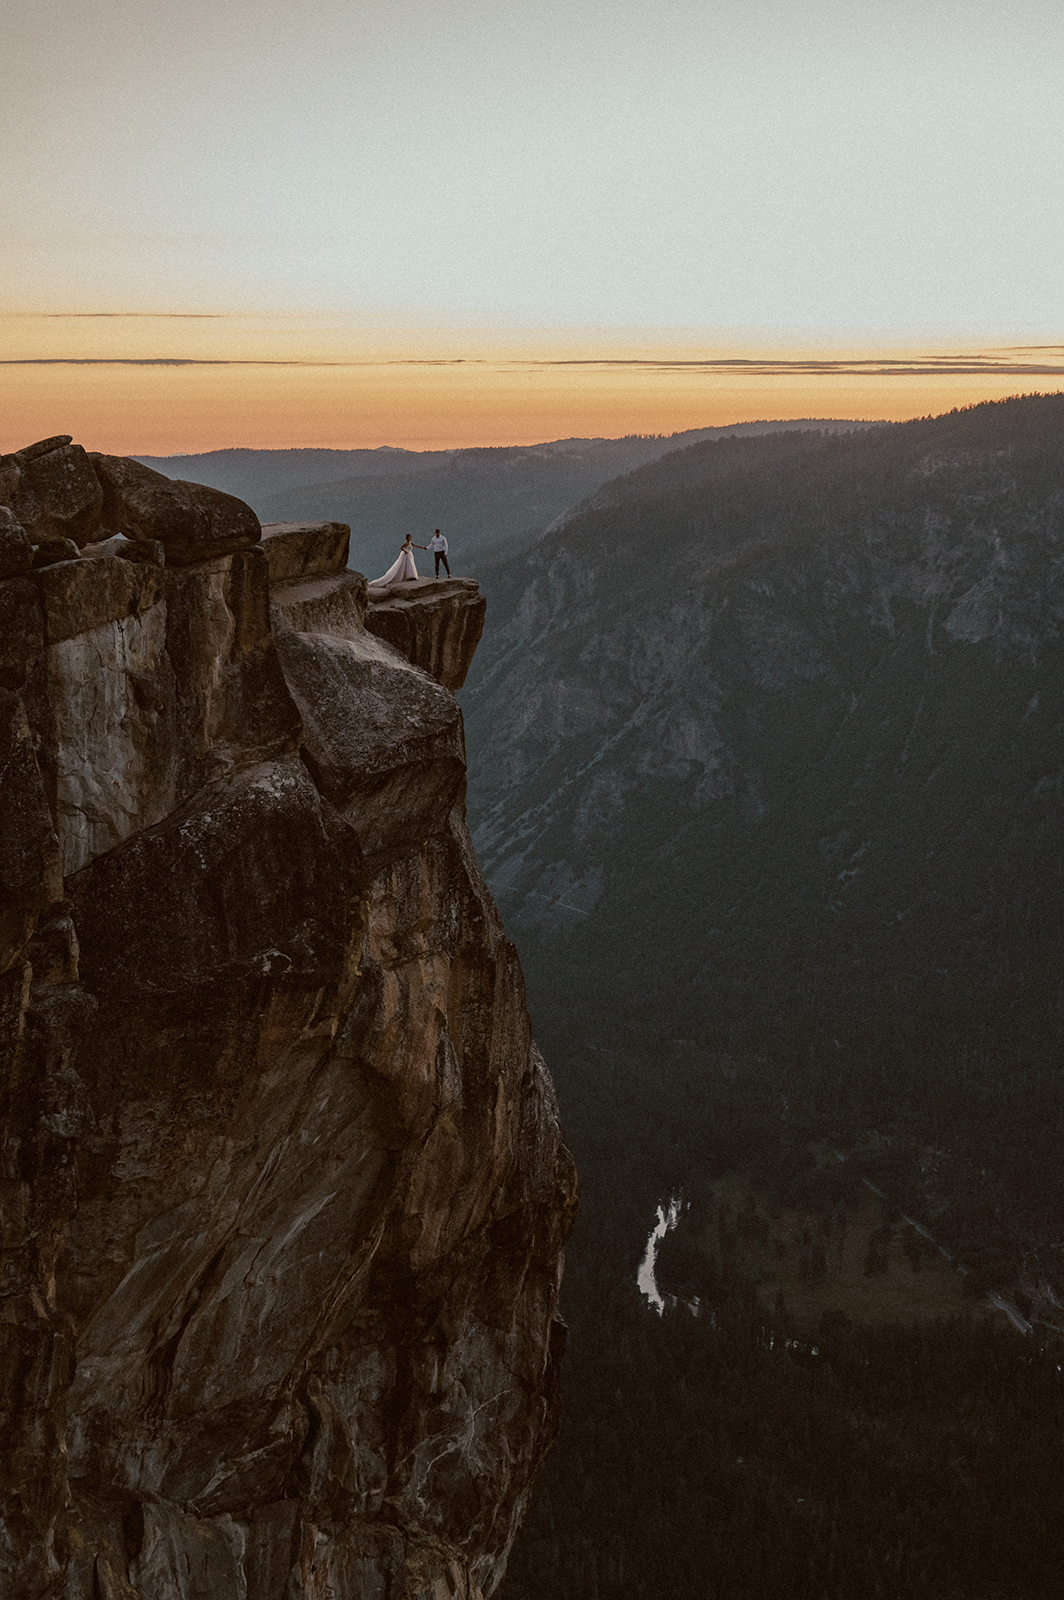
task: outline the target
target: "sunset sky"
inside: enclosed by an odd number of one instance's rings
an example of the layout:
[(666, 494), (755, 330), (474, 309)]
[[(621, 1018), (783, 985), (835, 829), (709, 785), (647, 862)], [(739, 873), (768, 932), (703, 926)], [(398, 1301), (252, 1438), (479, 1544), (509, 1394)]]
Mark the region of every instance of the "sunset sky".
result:
[(661, 432), (766, 416), (903, 417), (1015, 392), (1064, 389), (1064, 7), (1059, 0), (617, 0), (377, 0), (9, 0), (0, 29), (3, 62), (0, 267), (0, 449), (62, 430), (95, 447), (146, 454), (245, 445), (501, 444), (582, 434)]

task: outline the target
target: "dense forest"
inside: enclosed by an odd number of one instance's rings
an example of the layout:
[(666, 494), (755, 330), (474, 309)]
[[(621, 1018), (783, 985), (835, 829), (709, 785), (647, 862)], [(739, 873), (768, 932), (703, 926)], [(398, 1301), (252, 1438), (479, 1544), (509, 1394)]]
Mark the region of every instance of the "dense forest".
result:
[[(564, 1306), (569, 1325), (561, 1435), (543, 1471), (502, 1592), (507, 1600), (599, 1600), (698, 1593), (721, 1600), (848, 1600), (863, 1593), (898, 1600), (1051, 1600), (1064, 1581), (1060, 1528), (1064, 1454), (1061, 1311), (1037, 1297), (1049, 1285), (1033, 1259), (1050, 1234), (1031, 1235), (976, 1170), (940, 1156), (936, 1194), (950, 1203), (933, 1227), (963, 1252), (949, 1259), (901, 1219), (919, 1197), (920, 1154), (888, 1136), (840, 1163), (782, 1110), (689, 1055), (658, 1058), (599, 1048), (581, 1057), (556, 1035), (544, 1040), (559, 1081), (566, 1129), (582, 1170), (581, 1218), (567, 1260)], [(660, 1316), (636, 1289), (637, 1269), (657, 1205), (672, 1185), (691, 1202), (658, 1251), (657, 1283), (670, 1302)], [(800, 1251), (782, 1294), (760, 1269), (764, 1211), (801, 1226)], [(703, 1236), (714, 1189), (738, 1189), (736, 1170), (745, 1174), (730, 1248), (714, 1261)], [(847, 1283), (831, 1256), (841, 1212), (861, 1242)], [(1028, 1333), (986, 1303), (990, 1282), (1014, 1283), (1025, 1259), (1012, 1294)], [(910, 1182), (905, 1205), (877, 1200), (862, 1181), (869, 1172), (876, 1188)], [(1045, 1250), (1059, 1286), (1059, 1251)]]
[[(482, 859), (525, 963), (532, 1009), (583, 1178), (583, 1210), (566, 1277), (570, 1335), (565, 1422), (511, 1563), (506, 1600), (640, 1595), (959, 1597), (998, 1600), (1057, 1595), (1064, 1585), (1060, 1527), (1064, 1202), (1064, 395), (1022, 399), (838, 438), (812, 432), (696, 444), (603, 487), (585, 509), (483, 574), (492, 620), (464, 698), (472, 765), (470, 813)], [(663, 1317), (637, 1291), (636, 1274), (658, 1207), (677, 1199), (679, 1220), (657, 1252)]]

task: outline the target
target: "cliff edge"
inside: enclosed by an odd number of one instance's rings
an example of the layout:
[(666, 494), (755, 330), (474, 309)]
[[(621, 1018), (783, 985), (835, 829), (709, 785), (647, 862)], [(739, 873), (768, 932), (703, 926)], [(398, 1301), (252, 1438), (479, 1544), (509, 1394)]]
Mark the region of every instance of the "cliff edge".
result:
[(479, 637), (484, 603), (468, 581), (369, 600), (363, 576), (346, 570), (347, 530), (340, 524), (260, 526), (243, 502), (118, 458), (89, 455), (61, 436), (0, 459), (0, 1085), (4, 1105), (0, 1190), (0, 1590), (23, 1600), (347, 1600), (474, 1600), (493, 1591), (556, 1421), (559, 1265), (576, 1198), (550, 1080), (532, 1040), (519, 964), (480, 876), (465, 827), (463, 722), (449, 687), (461, 683)]

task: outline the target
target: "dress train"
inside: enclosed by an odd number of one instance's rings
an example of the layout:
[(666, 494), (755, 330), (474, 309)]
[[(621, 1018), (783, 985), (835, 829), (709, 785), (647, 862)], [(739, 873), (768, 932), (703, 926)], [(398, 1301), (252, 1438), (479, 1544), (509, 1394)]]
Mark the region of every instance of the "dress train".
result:
[(401, 550), (399, 557), (383, 576), (370, 581), (370, 586), (385, 586), (395, 582), (407, 580), (417, 580), (418, 576), (412, 552), (408, 550)]

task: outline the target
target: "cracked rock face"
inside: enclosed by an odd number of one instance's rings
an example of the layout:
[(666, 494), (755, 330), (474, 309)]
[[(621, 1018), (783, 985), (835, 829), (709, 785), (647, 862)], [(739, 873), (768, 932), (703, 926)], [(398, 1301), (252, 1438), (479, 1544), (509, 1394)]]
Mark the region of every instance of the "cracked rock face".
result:
[[(0, 1591), (30, 1600), (139, 1596), (144, 1600), (431, 1600), (491, 1593), (556, 1423), (560, 1257), (576, 1198), (549, 1077), (532, 1041), (519, 965), (482, 881), (465, 828), (462, 720), (450, 692), (416, 662), (423, 656), (464, 675), (469, 632), (448, 633), (446, 598), (419, 597), (405, 654), (364, 630), (365, 582), (343, 571), (347, 542), (335, 526), (268, 530), (265, 551), (243, 539), (193, 560), (194, 539), (223, 526), (226, 508), (174, 534), (174, 495), (136, 524), (133, 561), (107, 522), (92, 550), (0, 580), (0, 1091), (3, 1107), (0, 1177)], [(70, 447), (44, 440), (39, 461)]]

